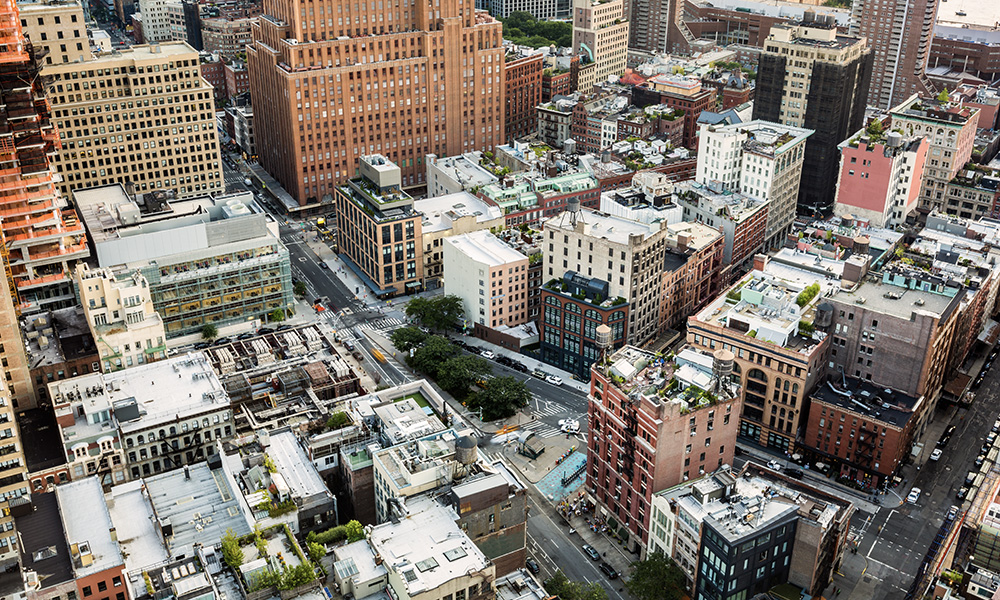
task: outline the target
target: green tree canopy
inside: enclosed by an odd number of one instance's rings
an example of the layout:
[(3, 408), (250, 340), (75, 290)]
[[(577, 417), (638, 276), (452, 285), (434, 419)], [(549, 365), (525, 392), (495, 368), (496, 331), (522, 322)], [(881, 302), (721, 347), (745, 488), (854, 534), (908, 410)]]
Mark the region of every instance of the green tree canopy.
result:
[(336, 430), (351, 424), (351, 419), (347, 413), (343, 411), (337, 411), (332, 414), (326, 423), (327, 429)]
[(223, 559), (226, 564), (235, 570), (241, 566), (244, 560), (244, 553), (234, 532), (231, 528), (226, 531), (221, 540)]
[(270, 320), (273, 322), (280, 322), (285, 320), (286, 314), (284, 310), (280, 308), (273, 310), (270, 314)]
[(411, 349), (416, 348), (423, 344), (428, 335), (416, 327), (404, 327), (394, 330), (390, 335), (390, 339), (394, 346), (400, 351), (407, 352)]
[(672, 559), (659, 551), (648, 555), (646, 560), (634, 562), (630, 567), (630, 574), (624, 585), (629, 593), (638, 600), (679, 600), (685, 596), (686, 578), (683, 572)]
[(296, 296), (301, 297), (305, 296), (307, 292), (307, 287), (304, 281), (296, 281), (293, 286), (293, 291)]
[(948, 102), (950, 99), (950, 95), (946, 87), (937, 95), (937, 100), (940, 102)]
[(359, 541), (365, 538), (364, 527), (358, 520), (350, 520), (345, 526), (348, 542), (352, 542)]
[(597, 583), (584, 584), (580, 582), (570, 580), (560, 569), (550, 578), (545, 581), (543, 585), (547, 593), (554, 596), (558, 596), (562, 600), (607, 600), (607, 594), (603, 586)]
[(488, 361), (478, 356), (468, 355), (460, 355), (447, 360), (438, 371), (437, 383), (443, 388), (451, 393), (464, 396), (470, 386), (481, 380), (487, 375), (492, 373), (492, 369)]
[(458, 348), (442, 336), (429, 336), (421, 347), (415, 350), (411, 362), (413, 367), (426, 374), (436, 377), (441, 366), (451, 358), (458, 354)]
[(440, 295), (428, 298), (424, 297), (414, 298), (407, 303), (405, 312), (408, 317), (415, 319), (428, 328), (435, 330), (447, 330), (456, 328), (461, 325), (464, 314), (462, 299), (455, 295)]
[(218, 331), (217, 327), (213, 324), (205, 324), (201, 330), (201, 334), (204, 339), (210, 340), (215, 339), (218, 335)]
[(572, 43), (572, 24), (568, 22), (539, 20), (529, 13), (521, 11), (515, 11), (506, 19), (501, 19), (503, 24), (504, 38), (517, 44), (535, 47), (547, 46), (554, 44), (560, 47), (569, 47)]
[(493, 378), (486, 382), (484, 389), (473, 396), (469, 402), (470, 407), (477, 409), (482, 409), (482, 417), (484, 421), (489, 421), (511, 417), (515, 414), (519, 408), (526, 406), (532, 397), (531, 393), (524, 382), (509, 376), (502, 376)]

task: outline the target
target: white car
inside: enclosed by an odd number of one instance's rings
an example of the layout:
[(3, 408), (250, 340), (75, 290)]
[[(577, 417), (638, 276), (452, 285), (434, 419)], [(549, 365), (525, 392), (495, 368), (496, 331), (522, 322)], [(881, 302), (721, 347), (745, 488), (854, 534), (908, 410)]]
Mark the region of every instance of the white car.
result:
[(779, 471), (779, 473), (782, 469), (782, 468), (781, 464), (776, 461), (772, 460), (771, 460), (767, 463), (767, 467), (775, 471)]
[(559, 421), (560, 430), (565, 433), (570, 433), (570, 434), (579, 432), (580, 426), (578, 420), (574, 419), (565, 419)]
[(560, 386), (564, 383), (561, 378), (557, 376), (553, 375), (549, 375), (545, 377), (545, 381), (553, 385)]
[(922, 492), (921, 488), (913, 487), (910, 492), (906, 498), (906, 502), (911, 504), (915, 504), (919, 498)]
[(490, 360), (494, 359), (496, 355), (493, 351), (487, 350), (482, 350), (479, 355), (483, 357)]
[(933, 461), (938, 461), (942, 455), (943, 454), (942, 449), (938, 448), (935, 448), (930, 456), (930, 460)]

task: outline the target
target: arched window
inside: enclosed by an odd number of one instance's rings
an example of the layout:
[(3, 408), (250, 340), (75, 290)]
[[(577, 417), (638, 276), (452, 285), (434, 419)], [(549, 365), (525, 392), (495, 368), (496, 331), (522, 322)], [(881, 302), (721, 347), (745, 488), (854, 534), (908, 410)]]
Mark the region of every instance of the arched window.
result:
[(748, 379), (754, 379), (765, 383), (768, 381), (767, 377), (762, 370), (755, 368), (749, 371), (747, 375)]
[(576, 313), (580, 313), (581, 311), (580, 307), (578, 305), (571, 303), (567, 302), (565, 306), (564, 309), (565, 307), (566, 312)]
[(553, 296), (547, 296), (546, 299), (546, 304), (548, 304), (554, 306), (561, 307), (561, 303), (558, 299)]

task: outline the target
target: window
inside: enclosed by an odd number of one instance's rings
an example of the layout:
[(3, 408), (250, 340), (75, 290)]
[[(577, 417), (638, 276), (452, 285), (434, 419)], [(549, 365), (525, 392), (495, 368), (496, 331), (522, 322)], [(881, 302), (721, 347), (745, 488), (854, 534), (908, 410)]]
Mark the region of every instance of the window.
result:
[(107, 582), (105, 581), (99, 581), (98, 584), (98, 591), (100, 592), (107, 591)]
[(87, 586), (83, 588), (83, 593), (84, 597), (88, 597), (92, 595), (92, 590), (90, 586)]

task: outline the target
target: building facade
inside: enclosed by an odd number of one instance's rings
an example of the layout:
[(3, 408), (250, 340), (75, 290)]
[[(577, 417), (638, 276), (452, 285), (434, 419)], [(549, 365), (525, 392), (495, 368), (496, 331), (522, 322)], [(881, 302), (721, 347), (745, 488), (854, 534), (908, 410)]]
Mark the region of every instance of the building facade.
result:
[(359, 173), (357, 162), (364, 155), (383, 154), (401, 167), (401, 186), (421, 185), (424, 180), (426, 155), (449, 156), (473, 150), (488, 150), (504, 141), (503, 122), (504, 98), (502, 25), (484, 12), (476, 12), (473, 0), (447, 0), (432, 12), (406, 7), (379, 9), (351, 5), (343, 15), (341, 4), (328, 0), (313, 8), (326, 11), (327, 17), (307, 20), (290, 5), (275, 4), (273, 18), (260, 19), (253, 24), (253, 41), (247, 50), (255, 109), (262, 120), (274, 126), (257, 131), (261, 165), (302, 205), (332, 199), (338, 186)]
[(251, 26), (252, 19), (247, 18), (233, 19), (220, 17), (201, 20), (201, 30), (203, 50), (207, 52), (219, 54), (223, 58), (232, 59), (243, 52), (252, 41)]
[(799, 212), (830, 212), (834, 201), (839, 157), (838, 144), (863, 126), (866, 101), (872, 70), (872, 54), (866, 38), (840, 35), (832, 16), (819, 15), (818, 20), (772, 26), (760, 57), (752, 118), (815, 130), (806, 143), (803, 171), (810, 174), (800, 184)]
[(872, 226), (889, 228), (904, 224), (917, 207), (928, 150), (927, 137), (914, 137), (907, 139), (895, 132), (886, 138), (875, 138), (860, 132), (855, 137), (840, 144), (841, 155), (834, 209), (834, 214), (841, 217), (849, 215), (869, 221)]
[(539, 53), (524, 56), (508, 55), (504, 63), (505, 99), (504, 122), (505, 141), (509, 143), (537, 132), (537, 113), (536, 108), (541, 102), (541, 83), (543, 68), (543, 56)]
[(26, 38), (30, 41), (38, 54), (47, 65), (90, 60), (92, 55), (83, 9), (80, 2), (25, 2), (19, 7), (22, 28)]
[(442, 244), (444, 266), (448, 276), (444, 278), (444, 293), (462, 298), (466, 319), (479, 328), (495, 329), (504, 325), (511, 327), (527, 322), (527, 309), (528, 289), (527, 274), (529, 259), (488, 231), (479, 231), (445, 238)]
[[(625, 72), (629, 39), (629, 24), (625, 6), (625, 0), (607, 0), (600, 2), (593, 0), (573, 0), (573, 51), (585, 54), (596, 66), (591, 78), (594, 84), (602, 84), (611, 77), (617, 78)], [(589, 86), (580, 84), (577, 88), (585, 93), (590, 93)]]
[(649, 79), (646, 83), (633, 89), (633, 102), (639, 106), (662, 105), (667, 108), (683, 112), (684, 131), (683, 144), (685, 148), (696, 149), (699, 143), (698, 134), (699, 130), (698, 119), (704, 110), (712, 110), (716, 107), (717, 93), (715, 87), (703, 86), (701, 80), (691, 77), (663, 74)]
[(668, 247), (665, 257), (661, 288), (661, 304), (659, 312), (659, 329), (679, 329), (689, 316), (721, 293), (729, 275), (728, 266), (724, 264), (725, 237), (720, 231), (699, 223), (682, 222), (668, 226), (668, 236), (665, 240)]

